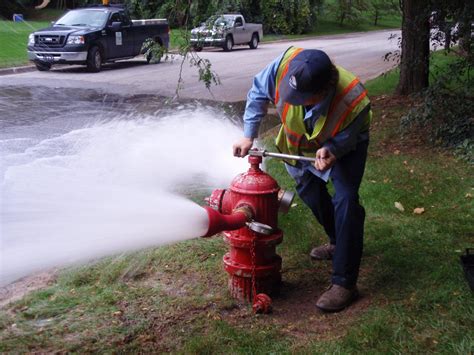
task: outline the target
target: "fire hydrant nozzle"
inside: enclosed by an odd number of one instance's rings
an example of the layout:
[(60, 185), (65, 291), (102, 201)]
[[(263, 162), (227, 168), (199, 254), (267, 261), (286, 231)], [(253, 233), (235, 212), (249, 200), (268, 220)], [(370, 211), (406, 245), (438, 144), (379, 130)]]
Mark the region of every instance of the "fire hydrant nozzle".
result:
[(247, 222), (250, 222), (253, 218), (255, 214), (250, 206), (243, 204), (245, 205), (240, 205), (235, 208), (232, 213), (240, 212), (244, 213), (247, 217)]
[(206, 206), (203, 208), (207, 211), (209, 219), (209, 225), (207, 233), (201, 237), (209, 237), (223, 231), (228, 231), (238, 229), (244, 227), (248, 221), (249, 217), (248, 216), (250, 209), (240, 208), (234, 210), (233, 213), (228, 215), (222, 214), (215, 210)]

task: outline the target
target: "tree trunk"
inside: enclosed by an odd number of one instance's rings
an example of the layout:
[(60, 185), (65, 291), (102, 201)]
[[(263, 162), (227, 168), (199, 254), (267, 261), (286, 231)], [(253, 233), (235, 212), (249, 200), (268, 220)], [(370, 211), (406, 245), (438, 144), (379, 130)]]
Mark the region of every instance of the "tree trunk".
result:
[(400, 67), (400, 79), (396, 92), (402, 95), (406, 95), (418, 92), (428, 87), (429, 83), (429, 41), (430, 37), (429, 14), (429, 0), (401, 0), (403, 13), (402, 28), (401, 58)]
[(470, 1), (466, 1), (465, 6), (463, 10), (463, 14), (461, 16), (459, 24), (459, 33), (460, 39), (459, 43), (461, 51), (467, 56), (472, 58), (473, 52), (473, 24), (472, 20), (474, 16), (474, 4)]
[(340, 22), (339, 25), (342, 26), (345, 18), (346, 13), (344, 10), (341, 14), (340, 18)]

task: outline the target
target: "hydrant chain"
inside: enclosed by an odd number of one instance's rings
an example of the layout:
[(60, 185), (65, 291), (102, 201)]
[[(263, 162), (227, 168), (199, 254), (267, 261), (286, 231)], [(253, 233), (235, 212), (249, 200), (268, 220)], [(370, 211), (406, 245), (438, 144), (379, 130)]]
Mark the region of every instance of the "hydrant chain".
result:
[(253, 237), (250, 251), (251, 255), (251, 273), (252, 281), (251, 279), (252, 287), (252, 297), (254, 303), (256, 299), (256, 255), (255, 251), (256, 247), (256, 236), (254, 233)]

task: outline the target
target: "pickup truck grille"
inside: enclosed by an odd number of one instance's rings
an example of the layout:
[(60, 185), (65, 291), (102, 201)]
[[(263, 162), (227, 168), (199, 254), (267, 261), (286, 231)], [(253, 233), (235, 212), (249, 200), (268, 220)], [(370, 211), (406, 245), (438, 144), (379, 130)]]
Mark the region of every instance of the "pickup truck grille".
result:
[(66, 36), (62, 35), (36, 35), (35, 38), (35, 45), (42, 46), (40, 47), (56, 48), (61, 47), (64, 45)]

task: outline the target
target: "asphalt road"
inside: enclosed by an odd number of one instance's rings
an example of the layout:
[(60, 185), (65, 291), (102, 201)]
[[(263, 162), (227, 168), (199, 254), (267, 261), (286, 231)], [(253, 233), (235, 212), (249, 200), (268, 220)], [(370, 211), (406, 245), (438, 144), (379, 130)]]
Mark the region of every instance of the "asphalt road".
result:
[(100, 73), (88, 73), (83, 66), (59, 66), (48, 72), (40, 72), (36, 71), (0, 76), (0, 86), (8, 85), (19, 86), (46, 86), (50, 88), (74, 88), (91, 89), (123, 95), (138, 94), (150, 94), (171, 97), (175, 95), (180, 71), (182, 68), (183, 87), (178, 95), (183, 98), (207, 99), (220, 101), (233, 102), (245, 100), (246, 94), (251, 85), (253, 76), (267, 64), (291, 45), (307, 48), (322, 49), (330, 55), (334, 62), (357, 74), (364, 81), (373, 78), (393, 67), (395, 63), (384, 61), (383, 57), (386, 53), (397, 49), (397, 38), (389, 39), (391, 34), (400, 35), (398, 30), (379, 31), (320, 37), (313, 39), (267, 43), (263, 43), (255, 50), (250, 50), (247, 46), (235, 47), (232, 52), (224, 52), (220, 49), (206, 49), (199, 53), (199, 57), (210, 59), (213, 69), (219, 76), (222, 85), (212, 87), (210, 93), (205, 87), (203, 83), (199, 82), (197, 69), (186, 63), (182, 64), (182, 57), (176, 55), (171, 59), (155, 65), (147, 65), (143, 59), (137, 59), (106, 65)]

